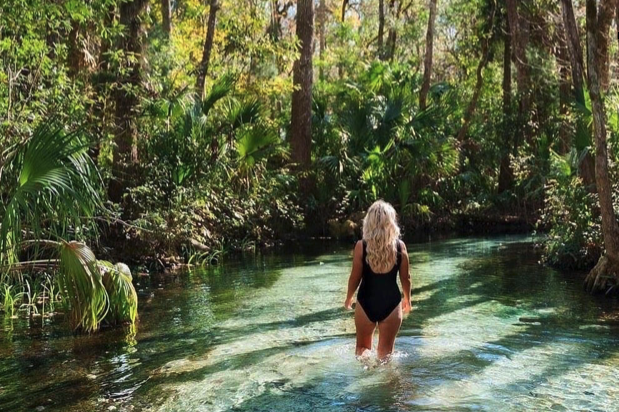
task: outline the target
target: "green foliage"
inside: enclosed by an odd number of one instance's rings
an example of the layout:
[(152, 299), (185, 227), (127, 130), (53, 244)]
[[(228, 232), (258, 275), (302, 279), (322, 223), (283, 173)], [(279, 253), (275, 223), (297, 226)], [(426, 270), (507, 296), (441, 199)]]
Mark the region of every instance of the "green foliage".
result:
[(544, 210), (538, 225), (549, 229), (545, 246), (545, 258), (547, 262), (553, 265), (571, 269), (582, 269), (592, 267), (600, 257), (602, 250), (598, 241), (601, 237), (601, 221), (597, 208), (597, 195), (589, 191), (583, 184), (577, 173), (579, 164), (584, 157), (585, 150), (580, 154), (573, 148), (567, 155), (562, 156), (552, 153), (551, 172), (546, 189), (546, 200)]
[(92, 251), (83, 244), (74, 241), (70, 242), (62, 242), (59, 247), (60, 266), (58, 274), (61, 287), (70, 306), (69, 316), (71, 325), (74, 330), (80, 329), (86, 332), (96, 331), (109, 310), (109, 297), (103, 284), (102, 277), (96, 258)]
[(109, 311), (105, 319), (112, 324), (118, 324), (128, 322), (132, 324), (136, 321), (138, 310), (138, 302), (137, 293), (132, 283), (131, 271), (125, 264), (119, 263), (115, 265), (106, 261), (99, 261), (98, 263), (103, 273), (103, 284), (109, 297)]
[[(78, 132), (68, 133), (51, 122), (37, 128), (30, 140), (10, 147), (5, 152), (3, 157), (7, 164), (4, 177), (9, 181), (4, 183), (10, 188), (8, 202), (0, 207), (0, 214), (2, 221), (0, 228), (0, 262), (11, 263), (16, 262), (18, 249), (23, 238), (23, 233), (28, 233), (26, 240), (31, 239), (43, 239), (51, 237), (64, 238), (68, 237), (83, 238), (88, 235), (93, 236), (92, 231), (96, 228), (91, 224), (84, 225), (85, 219), (93, 217), (101, 205), (98, 190), (100, 180), (96, 169), (87, 153), (88, 145)], [(16, 180), (8, 180), (17, 175)]]

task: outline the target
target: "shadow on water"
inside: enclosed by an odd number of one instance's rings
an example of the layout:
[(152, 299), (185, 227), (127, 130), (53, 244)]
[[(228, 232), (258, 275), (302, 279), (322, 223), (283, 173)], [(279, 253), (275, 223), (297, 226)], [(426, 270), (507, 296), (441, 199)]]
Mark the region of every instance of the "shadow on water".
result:
[[(60, 316), (43, 329), (30, 326), (30, 320), (17, 319), (11, 333), (0, 328), (0, 410), (31, 411), (42, 405), (47, 410), (83, 410), (83, 405), (98, 398), (116, 398), (130, 395), (150, 379), (152, 373), (170, 362), (185, 358), (205, 356), (218, 339), (234, 339), (234, 333), (228, 338), (220, 336), (216, 325), (237, 313), (236, 303), (253, 290), (271, 287), (280, 277), (282, 268), (307, 264), (325, 252), (325, 243), (316, 243), (307, 248), (303, 254), (270, 254), (245, 257), (223, 265), (175, 275), (155, 274), (147, 278), (138, 278), (136, 285), (140, 299), (140, 321), (135, 343), (128, 343), (122, 330), (104, 330), (92, 336), (73, 336)], [(25, 388), (29, 396), (22, 396)], [(275, 324), (264, 328), (277, 328)]]
[[(619, 352), (619, 332), (616, 328), (583, 330), (582, 325), (596, 325), (605, 312), (615, 310), (617, 305), (590, 297), (582, 292), (579, 277), (562, 275), (539, 265), (530, 240), (519, 237), (504, 237), (500, 240), (472, 238), (409, 245), (413, 280), (413, 313), (404, 321), (397, 345), (409, 355), (389, 368), (379, 371), (375, 383), (355, 393), (356, 374), (327, 371), (318, 377), (309, 377), (301, 383), (283, 379), (265, 383), (259, 392), (234, 404), (230, 411), (271, 411), (322, 410), (347, 411), (454, 410), (487, 409), (485, 403), (506, 401), (500, 397), (515, 393), (534, 398), (538, 387), (548, 388), (550, 383), (578, 368), (608, 362)], [(36, 328), (16, 324), (12, 337), (0, 335), (0, 410), (32, 410), (42, 405), (48, 410), (97, 410), (92, 405), (97, 398), (123, 398), (144, 405), (154, 397), (173, 396), (171, 388), (188, 383), (208, 381), (210, 375), (259, 368), (263, 359), (276, 359), (299, 349), (354, 339), (354, 333), (323, 328), (324, 323), (351, 321), (351, 314), (338, 307), (312, 307), (310, 312), (270, 319), (258, 316), (261, 307), (238, 305), (260, 289), (272, 289), (280, 278), (282, 269), (308, 267), (308, 276), (316, 265), (325, 264), (344, 291), (351, 245), (326, 246), (322, 245), (317, 250), (306, 249), (303, 254), (261, 256), (206, 270), (165, 277), (157, 276), (139, 280), (141, 321), (135, 343), (126, 343), (119, 331), (109, 330), (97, 335), (73, 337), (62, 324)], [(432, 398), (434, 391), (447, 390), (449, 384), (486, 385), (486, 378), (495, 381), (481, 396), (494, 396), (498, 399), (471, 399), (445, 407)], [(211, 350), (241, 343), (250, 335), (267, 337), (278, 332), (290, 334), (268, 346), (248, 347), (239, 352), (212, 358)], [(508, 375), (501, 368), (534, 365), (527, 373)], [(304, 340), (294, 340), (294, 329), (318, 331)], [(166, 364), (187, 360), (189, 369), (166, 369)], [(305, 288), (302, 277), (296, 287)], [(241, 317), (245, 322), (226, 322)]]

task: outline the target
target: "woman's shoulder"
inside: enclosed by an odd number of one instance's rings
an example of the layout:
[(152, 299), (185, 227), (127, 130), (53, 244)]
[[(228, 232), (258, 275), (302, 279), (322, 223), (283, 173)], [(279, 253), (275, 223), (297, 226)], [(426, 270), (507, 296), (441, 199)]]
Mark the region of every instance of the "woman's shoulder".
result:
[(401, 252), (406, 252), (406, 246), (405, 242), (401, 239), (397, 239), (398, 251)]

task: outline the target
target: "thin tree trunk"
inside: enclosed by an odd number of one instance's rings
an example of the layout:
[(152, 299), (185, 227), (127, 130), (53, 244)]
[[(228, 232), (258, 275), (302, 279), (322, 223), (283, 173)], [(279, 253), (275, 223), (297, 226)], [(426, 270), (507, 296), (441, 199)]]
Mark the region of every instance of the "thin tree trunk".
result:
[(383, 58), (384, 54), (383, 46), (384, 38), (385, 13), (384, 6), (384, 0), (379, 0), (379, 11), (378, 15), (379, 19), (378, 31), (377, 42), (377, 56), (381, 59)]
[[(100, 153), (100, 141), (101, 137), (107, 135), (110, 122), (107, 118), (108, 114), (108, 107), (109, 103), (108, 99), (110, 90), (110, 81), (112, 77), (110, 70), (110, 58), (109, 53), (113, 46), (112, 42), (110, 38), (102, 38), (98, 56), (97, 71), (91, 80), (96, 94), (98, 98), (94, 100), (91, 113), (91, 121), (95, 126), (97, 139), (91, 151), (91, 157), (96, 164)], [(117, 11), (115, 3), (107, 6), (103, 23), (106, 28), (111, 28), (115, 23), (117, 16)]]
[(573, 9), (572, 0), (561, 0), (561, 6), (564, 30), (565, 29), (571, 66), (573, 87), (574, 87), (574, 94), (577, 101), (584, 103), (584, 94), (583, 81), (584, 77), (583, 54), (576, 22)]
[[(563, 25), (566, 35), (571, 68), (574, 99), (580, 104), (585, 105), (584, 88), (583, 84), (584, 78), (584, 72), (583, 55), (578, 28), (573, 9), (572, 0), (561, 0), (561, 8), (563, 21)], [(592, 153), (588, 151), (578, 166), (579, 170), (579, 174), (583, 180), (584, 185), (589, 188), (590, 191), (595, 192), (595, 162)], [(576, 118), (576, 130), (586, 131), (588, 127), (581, 118)], [(575, 141), (574, 145), (578, 151), (585, 150), (587, 145)]]
[(517, 0), (506, 0), (508, 21), (513, 53), (517, 76), (517, 89), (519, 100), (517, 122), (515, 130), (514, 147), (515, 152), (524, 138), (531, 139), (530, 131), (528, 126), (530, 114), (530, 92), (529, 71), (528, 62), (526, 54), (526, 47), (528, 42), (529, 32), (527, 20), (521, 17), (517, 6)]
[[(592, 291), (604, 290), (607, 286), (607, 278), (613, 278), (616, 286), (619, 264), (619, 228), (612, 201), (612, 188), (609, 175), (608, 164), (606, 118), (603, 97), (601, 91), (601, 81), (599, 69), (605, 67), (601, 62), (605, 59), (598, 47), (598, 42), (603, 36), (600, 32), (605, 26), (600, 24), (595, 0), (586, 0), (587, 27), (588, 83), (593, 115), (593, 124), (596, 148), (595, 155), (595, 172), (599, 202), (602, 220), (602, 228), (605, 250), (605, 254), (586, 279), (586, 287)], [(604, 10), (604, 0), (600, 4), (600, 10)]]
[[(458, 133), (457, 138), (458, 142), (463, 142), (467, 135), (471, 120), (477, 105), (478, 100), (483, 86), (483, 72), (488, 62), (489, 56), (489, 48), (492, 38), (483, 37), (481, 55), (476, 71), (476, 82), (473, 95), (469, 103), (465, 112), (462, 125)], [(494, 20), (494, 15), (495, 11), (493, 7), (492, 13), (490, 16), (490, 27), (489, 32), (493, 34)]]
[(483, 85), (483, 72), (488, 62), (488, 45), (485, 43), (482, 47), (482, 56), (478, 64), (476, 72), (476, 82), (473, 95), (466, 109), (464, 116), (462, 125), (457, 136), (457, 140), (460, 142), (464, 141), (468, 132), (470, 126), (470, 122), (476, 108), (477, 104)]
[(600, 81), (600, 85), (602, 92), (607, 92), (610, 84), (610, 70), (609, 72), (610, 62), (609, 46), (610, 40), (610, 28), (615, 12), (617, 1), (615, 0), (599, 0), (599, 11), (597, 17), (597, 36), (596, 40), (597, 44), (598, 60), (598, 74)]
[(218, 0), (210, 0), (209, 14), (205, 41), (204, 44), (202, 59), (198, 68), (198, 71), (196, 83), (196, 95), (200, 98), (204, 98), (206, 76), (207, 76), (213, 44), (214, 35), (216, 23), (216, 16), (219, 6)]
[(293, 78), (294, 90), (292, 96), (291, 125), (291, 159), (302, 170), (308, 169), (311, 163), (311, 137), (312, 85), (313, 72), (312, 61), (313, 15), (313, 0), (299, 0), (297, 4), (296, 29), (296, 34), (300, 42), (300, 54), (299, 59), (295, 61), (293, 69)]
[(350, 0), (344, 0), (342, 1), (341, 14), (341, 21), (342, 23), (345, 21), (345, 17), (346, 11), (349, 1)]
[(113, 156), (113, 165), (112, 170), (113, 174), (108, 191), (111, 200), (116, 202), (120, 201), (125, 190), (133, 178), (133, 171), (138, 162), (137, 140), (138, 132), (136, 122), (139, 101), (136, 92), (142, 85), (143, 37), (142, 14), (146, 12), (149, 0), (133, 0), (120, 4), (120, 23), (126, 30), (125, 36), (121, 38), (120, 45), (126, 57), (134, 57), (127, 60), (128, 69), (123, 77), (119, 81), (120, 85), (115, 93), (115, 144)]
[(171, 0), (161, 0), (162, 18), (162, 22), (163, 30), (168, 38), (171, 34), (172, 25), (171, 12)]
[(511, 189), (513, 181), (513, 174), (510, 163), (510, 154), (512, 146), (512, 134), (508, 126), (511, 122), (511, 97), (512, 93), (511, 64), (511, 36), (508, 30), (504, 35), (503, 79), (502, 84), (503, 97), (502, 101), (503, 109), (503, 128), (504, 150), (501, 159), (499, 172), (498, 191), (499, 194)]
[(559, 147), (558, 151), (560, 154), (564, 154), (568, 152), (570, 147), (570, 129), (567, 117), (569, 110), (571, 88), (568, 75), (569, 73), (567, 65), (567, 45), (565, 44), (565, 40), (558, 36), (558, 40), (559, 44), (557, 48), (557, 56), (559, 71), (559, 113), (561, 118), (559, 132)]
[(426, 48), (424, 62), (424, 70), (422, 86), (420, 91), (419, 102), (420, 109), (424, 111), (427, 106), (427, 97), (430, 87), (433, 59), (433, 49), (434, 29), (437, 10), (437, 0), (430, 0), (429, 9), (429, 17), (426, 38)]
[[(317, 19), (319, 35), (319, 54), (321, 61), (324, 57), (324, 53), (326, 49), (326, 27), (327, 11), (326, 0), (320, 0), (318, 11)], [(324, 77), (324, 70), (321, 64), (319, 71), (319, 76), (322, 80)]]
[[(396, 28), (392, 26), (389, 29), (387, 39), (384, 60), (392, 61), (395, 55), (397, 37), (397, 33)], [(399, 20), (402, 9), (402, 1), (398, 2), (396, 11), (396, 7), (395, 0), (390, 0), (389, 6), (390, 14), (395, 17), (396, 22)]]
[(84, 65), (84, 55), (79, 45), (80, 26), (79, 22), (73, 20), (71, 30), (69, 34), (68, 64), (69, 70), (69, 75), (72, 77), (76, 77), (79, 73), (81, 69)]

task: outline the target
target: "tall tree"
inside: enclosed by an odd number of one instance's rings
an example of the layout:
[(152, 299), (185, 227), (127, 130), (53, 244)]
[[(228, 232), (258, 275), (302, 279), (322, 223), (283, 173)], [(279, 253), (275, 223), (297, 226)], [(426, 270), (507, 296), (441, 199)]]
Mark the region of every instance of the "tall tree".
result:
[(119, 11), (120, 24), (124, 27), (125, 34), (120, 41), (120, 48), (126, 57), (127, 69), (123, 71), (123, 75), (118, 80), (119, 85), (115, 93), (115, 144), (113, 156), (113, 175), (108, 190), (111, 201), (119, 202), (132, 177), (133, 168), (138, 162), (137, 138), (138, 132), (136, 123), (139, 100), (137, 92), (142, 86), (143, 38), (144, 38), (143, 15), (147, 10), (148, 0), (131, 0), (120, 4)]
[(570, 84), (568, 67), (569, 63), (567, 41), (559, 29), (555, 34), (556, 47), (554, 48), (559, 74), (559, 113), (561, 118), (561, 122), (559, 130), (559, 145), (558, 150), (560, 154), (564, 154), (568, 152), (570, 148), (570, 132), (567, 118), (570, 101), (571, 88)]
[(71, 77), (77, 76), (81, 69), (84, 64), (84, 54), (81, 48), (79, 43), (80, 33), (80, 24), (77, 20), (73, 20), (71, 24), (71, 30), (68, 37), (69, 42), (68, 49), (68, 61), (69, 73)]
[(528, 43), (529, 33), (529, 23), (521, 14), (517, 4), (523, 4), (515, 0), (506, 0), (508, 22), (511, 39), (511, 43), (516, 71), (517, 92), (519, 97), (517, 123), (515, 130), (514, 147), (516, 151), (523, 137), (530, 137), (528, 127), (530, 107), (530, 88), (528, 60), (526, 54), (526, 48)]
[(294, 62), (293, 75), (294, 90), (292, 95), (291, 126), (291, 159), (302, 169), (308, 168), (311, 162), (311, 137), (312, 84), (313, 76), (312, 56), (313, 20), (313, 0), (299, 0), (297, 4), (296, 23), (296, 34), (300, 43), (299, 58)]
[[(574, 13), (572, 0), (561, 0), (561, 13), (563, 22), (562, 26), (565, 32), (565, 36), (567, 43), (567, 48), (570, 61), (571, 74), (573, 90), (573, 94), (575, 101), (583, 105), (585, 104), (584, 89), (584, 72), (583, 53), (581, 45), (579, 32)], [(595, 191), (595, 163), (594, 158), (591, 152), (587, 152), (579, 165), (579, 173), (584, 183), (591, 191)], [(577, 118), (576, 125), (577, 130), (581, 130), (586, 133), (588, 128), (583, 119)], [(585, 150), (590, 143), (583, 143), (575, 140), (575, 147), (580, 151)]]
[(504, 140), (503, 152), (500, 163), (499, 177), (498, 182), (498, 192), (499, 194), (511, 189), (513, 181), (513, 174), (510, 163), (510, 154), (512, 146), (512, 134), (508, 126), (511, 118), (511, 100), (512, 90), (511, 67), (511, 36), (508, 29), (504, 34), (503, 67), (502, 94), (503, 126), (503, 142)]
[(583, 81), (584, 77), (583, 60), (583, 54), (580, 42), (580, 39), (573, 9), (572, 0), (561, 0), (561, 11), (563, 22), (563, 28), (564, 28), (568, 45), (568, 50), (570, 59), (573, 85), (575, 98), (580, 102), (584, 102), (584, 94)]
[(385, 13), (384, 0), (379, 0), (379, 4), (378, 17), (379, 19), (378, 24), (377, 47), (377, 54), (380, 59), (382, 59), (384, 55), (383, 45), (384, 43), (384, 35), (385, 17)]
[(598, 27), (596, 40), (599, 57), (597, 64), (601, 90), (605, 93), (608, 89), (610, 84), (610, 69), (609, 71), (610, 61), (609, 47), (610, 39), (610, 27), (615, 13), (617, 0), (599, 1), (599, 12), (597, 12), (597, 23)]
[[(326, 0), (320, 0), (319, 7), (317, 11), (317, 21), (319, 36), (319, 55), (322, 61), (324, 57), (324, 53), (326, 49), (326, 29), (327, 11)], [(319, 73), (319, 77), (322, 79), (324, 76), (324, 71), (321, 65)]]
[(419, 99), (419, 105), (421, 110), (425, 109), (427, 105), (427, 95), (429, 91), (431, 79), (433, 60), (433, 44), (435, 28), (435, 24), (437, 9), (437, 0), (429, 0), (429, 16), (426, 37), (426, 46), (424, 62), (424, 71), (422, 84)]
[(605, 67), (603, 62), (606, 58), (599, 47), (599, 41), (605, 36), (599, 31), (606, 30), (606, 26), (599, 21), (604, 11), (615, 6), (615, 0), (601, 0), (599, 12), (595, 0), (586, 0), (588, 83), (593, 116), (593, 125), (596, 149), (595, 154), (595, 173), (602, 223), (602, 229), (605, 252), (587, 278), (585, 282), (587, 289), (593, 291), (604, 291), (611, 285), (617, 285), (619, 277), (619, 227), (613, 207), (612, 196), (612, 188), (609, 175), (607, 143), (606, 119), (602, 87), (602, 81), (599, 71)]
[[(413, 4), (412, 0), (407, 2), (401, 1), (390, 0), (389, 7), (390, 13), (394, 18), (395, 22), (398, 22), (401, 16), (406, 14), (408, 10)], [(386, 45), (386, 52), (385, 60), (391, 61), (395, 57), (397, 38), (397, 34), (396, 25), (393, 23), (389, 29)]]
[(483, 72), (489, 60), (489, 50), (494, 34), (494, 23), (495, 7), (492, 7), (489, 15), (487, 28), (489, 29), (489, 33), (481, 33), (481, 54), (476, 71), (476, 83), (474, 88), (473, 95), (465, 111), (462, 125), (458, 133), (457, 138), (458, 142), (463, 142), (467, 135), (471, 120), (477, 105), (483, 85)]
[(162, 18), (162, 24), (164, 32), (168, 38), (171, 34), (172, 26), (171, 11), (172, 13), (171, 6), (171, 0), (161, 0)]
[(207, 76), (213, 45), (214, 35), (216, 24), (216, 16), (220, 6), (219, 5), (218, 0), (210, 0), (207, 28), (202, 57), (198, 70), (196, 84), (196, 95), (202, 98), (204, 97), (206, 76)]

